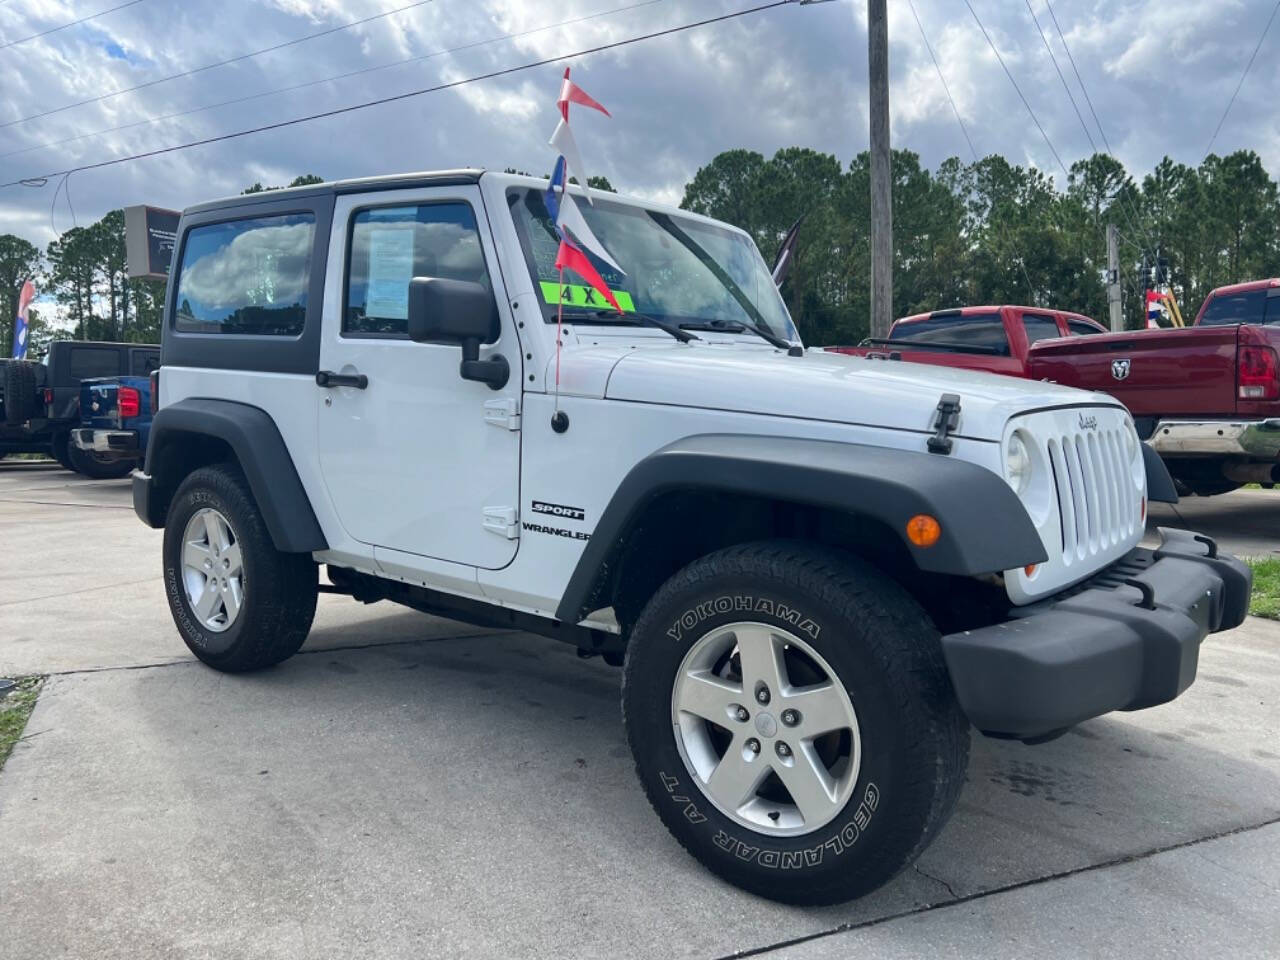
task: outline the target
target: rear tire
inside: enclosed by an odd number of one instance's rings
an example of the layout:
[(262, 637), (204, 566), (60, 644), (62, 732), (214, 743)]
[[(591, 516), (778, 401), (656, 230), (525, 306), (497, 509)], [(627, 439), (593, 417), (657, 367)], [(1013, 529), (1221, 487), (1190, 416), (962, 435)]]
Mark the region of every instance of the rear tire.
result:
[(179, 487), (169, 507), (164, 534), (163, 559), (166, 593), (175, 624), (191, 652), (205, 663), (223, 672), (243, 672), (272, 666), (295, 654), (305, 641), (313, 621), (318, 593), (317, 566), (308, 555), (277, 551), (241, 471), (231, 464), (196, 469)]
[[(70, 469), (87, 477), (98, 480), (117, 479), (127, 476), (133, 468), (133, 460), (108, 459), (90, 451), (81, 449), (68, 439), (65, 449)], [(57, 448), (55, 442), (55, 454)]]
[(699, 559), (671, 578), (646, 605), (629, 640), (623, 680), (623, 715), (639, 778), (657, 814), (688, 852), (727, 881), (770, 899), (799, 904), (833, 904), (866, 894), (890, 880), (917, 857), (948, 820), (963, 784), (969, 745), (968, 724), (954, 699), (935, 626), (902, 587), (854, 557), (802, 543), (774, 541), (729, 548)]

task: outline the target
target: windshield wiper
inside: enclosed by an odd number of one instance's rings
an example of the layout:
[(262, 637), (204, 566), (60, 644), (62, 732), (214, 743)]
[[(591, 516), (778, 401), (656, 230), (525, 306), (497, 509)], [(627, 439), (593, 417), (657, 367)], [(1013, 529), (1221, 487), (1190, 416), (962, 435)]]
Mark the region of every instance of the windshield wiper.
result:
[(731, 333), (749, 331), (757, 335), (779, 349), (790, 350), (799, 346), (759, 326), (743, 320), (727, 320), (717, 319), (686, 322), (679, 325), (681, 329), (700, 329)]
[(803, 348), (771, 332), (766, 332), (767, 323), (757, 307), (715, 259), (667, 215), (649, 211), (648, 216), (657, 224), (690, 251), (729, 293), (742, 309), (754, 322), (743, 320), (732, 321), (764, 338), (774, 346), (786, 350), (791, 357), (803, 355)]
[(642, 313), (631, 311), (621, 314), (611, 309), (599, 309), (593, 310), (576, 309), (564, 311), (563, 315), (566, 319), (576, 317), (589, 317), (595, 320), (606, 322), (625, 323), (631, 320), (636, 320), (661, 330), (683, 343), (703, 339), (674, 325)]

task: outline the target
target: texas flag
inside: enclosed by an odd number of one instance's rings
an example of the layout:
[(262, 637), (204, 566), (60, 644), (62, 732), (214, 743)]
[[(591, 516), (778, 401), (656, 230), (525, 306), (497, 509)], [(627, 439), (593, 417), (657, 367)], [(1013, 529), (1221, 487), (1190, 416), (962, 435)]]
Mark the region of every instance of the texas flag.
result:
[(1155, 291), (1146, 291), (1147, 329), (1157, 329), (1161, 327), (1160, 320), (1164, 317), (1163, 300), (1163, 295)]
[(572, 196), (567, 191), (565, 157), (557, 158), (545, 196), (545, 204), (552, 219), (562, 236), (566, 227), (580, 245), (621, 273), (626, 274), (610, 255), (602, 243), (597, 239), (579, 210)]
[(15, 329), (13, 345), (13, 359), (21, 360), (25, 358), (28, 346), (28, 308), (35, 295), (35, 289), (32, 281), (28, 280), (23, 283), (19, 296), (18, 310), (15, 322)]

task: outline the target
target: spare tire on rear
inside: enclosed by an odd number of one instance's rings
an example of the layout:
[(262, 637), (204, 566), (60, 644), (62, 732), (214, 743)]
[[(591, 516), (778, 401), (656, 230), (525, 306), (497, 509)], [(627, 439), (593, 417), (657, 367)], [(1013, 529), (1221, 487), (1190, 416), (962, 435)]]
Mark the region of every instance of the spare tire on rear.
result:
[(36, 364), (25, 361), (14, 360), (4, 364), (3, 377), (5, 422), (10, 425), (19, 425), (31, 419), (36, 411)]

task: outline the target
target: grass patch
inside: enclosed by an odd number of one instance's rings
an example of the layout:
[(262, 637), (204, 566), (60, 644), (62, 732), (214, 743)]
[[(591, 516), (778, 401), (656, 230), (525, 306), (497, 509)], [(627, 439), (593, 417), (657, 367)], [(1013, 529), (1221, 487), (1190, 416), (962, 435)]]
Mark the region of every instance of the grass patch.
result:
[(1280, 621), (1280, 557), (1270, 557), (1248, 561), (1253, 571), (1253, 589), (1250, 606), (1250, 613), (1256, 616)]
[(0, 701), (0, 769), (2, 769), (14, 746), (22, 736), (23, 731), (34, 706), (43, 682), (44, 677), (26, 677), (17, 679), (17, 687), (10, 690)]

